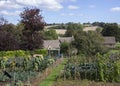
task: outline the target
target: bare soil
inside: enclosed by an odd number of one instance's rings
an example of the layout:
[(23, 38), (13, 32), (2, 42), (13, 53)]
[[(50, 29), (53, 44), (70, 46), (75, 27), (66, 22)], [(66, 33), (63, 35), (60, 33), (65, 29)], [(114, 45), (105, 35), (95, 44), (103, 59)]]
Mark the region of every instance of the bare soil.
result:
[(56, 81), (53, 85), (54, 86), (120, 86), (120, 83), (113, 83), (99, 82), (92, 81), (84, 80), (68, 80), (62, 81), (64, 80), (60, 80)]

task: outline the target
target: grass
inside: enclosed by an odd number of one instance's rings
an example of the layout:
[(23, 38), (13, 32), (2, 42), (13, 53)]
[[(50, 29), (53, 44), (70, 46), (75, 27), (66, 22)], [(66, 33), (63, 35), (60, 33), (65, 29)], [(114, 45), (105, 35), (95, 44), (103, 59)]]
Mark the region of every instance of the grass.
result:
[(89, 81), (87, 80), (66, 80), (64, 81), (60, 79), (59, 81), (58, 79), (58, 81), (54, 83), (55, 84), (51, 86), (88, 86), (89, 85)]
[(119, 53), (119, 50), (110, 50), (109, 53)]
[(63, 62), (58, 65), (58, 66), (54, 68), (51, 74), (44, 80), (40, 83), (39, 82), (39, 86), (52, 86), (52, 85), (55, 81), (57, 76), (59, 75), (61, 70), (64, 68), (64, 65), (66, 61), (65, 59)]
[(51, 86), (120, 86), (120, 83), (111, 83), (107, 82), (109, 83), (105, 82), (99, 82), (91, 81), (84, 79), (86, 80), (66, 80), (64, 81), (60, 79), (59, 81), (58, 79), (58, 81), (54, 83), (55, 84)]

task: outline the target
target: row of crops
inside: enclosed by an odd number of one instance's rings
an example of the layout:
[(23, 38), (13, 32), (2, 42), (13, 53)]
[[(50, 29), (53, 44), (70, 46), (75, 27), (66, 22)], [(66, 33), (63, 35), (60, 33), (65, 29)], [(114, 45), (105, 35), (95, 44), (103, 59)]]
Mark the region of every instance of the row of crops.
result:
[(94, 57), (87, 57), (83, 58), (85, 57), (81, 57), (79, 56), (70, 58), (65, 66), (64, 71), (64, 73), (62, 73), (61, 77), (65, 79), (85, 79), (98, 81), (111, 82), (120, 82), (120, 55), (119, 53), (115, 53), (113, 54), (103, 54), (105, 55), (98, 54)]
[[(0, 83), (4, 83), (8, 82), (6, 83), (10, 85), (8, 86), (22, 86), (21, 84), (24, 82), (29, 81), (29, 83), (31, 82), (32, 78), (33, 78), (37, 76), (42, 72), (48, 67), (54, 63), (56, 61), (52, 58), (45, 58), (44, 56), (44, 58), (41, 56), (36, 57), (32, 57), (31, 52), (27, 51), (17, 50), (19, 51), (12, 51), (0, 52)], [(34, 54), (33, 51), (32, 54)]]

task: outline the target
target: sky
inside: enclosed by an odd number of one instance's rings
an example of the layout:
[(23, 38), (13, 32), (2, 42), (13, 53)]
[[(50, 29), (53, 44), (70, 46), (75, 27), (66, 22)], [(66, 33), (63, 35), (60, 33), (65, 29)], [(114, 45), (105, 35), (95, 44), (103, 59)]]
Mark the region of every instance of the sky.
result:
[(36, 7), (42, 10), (41, 15), (43, 16), (46, 23), (61, 23), (74, 22), (78, 23), (90, 22), (90, 23), (98, 21), (101, 22), (106, 22), (110, 23), (115, 22), (120, 24), (120, 0), (0, 0), (0, 16), (2, 16), (6, 19), (11, 23), (17, 24), (20, 20), (20, 16), (19, 16), (22, 11), (23, 13), (24, 8), (27, 7)]

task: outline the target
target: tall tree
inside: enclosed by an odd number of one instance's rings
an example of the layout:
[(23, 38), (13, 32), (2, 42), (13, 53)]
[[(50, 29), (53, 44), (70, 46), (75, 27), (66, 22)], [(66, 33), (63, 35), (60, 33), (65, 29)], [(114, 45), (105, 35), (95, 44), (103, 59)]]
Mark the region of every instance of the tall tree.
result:
[(102, 35), (105, 36), (115, 36), (117, 42), (118, 40), (120, 43), (120, 27), (119, 29), (118, 24), (114, 23), (106, 23), (103, 30), (102, 31)]
[(44, 35), (44, 39), (49, 40), (53, 40), (58, 39), (58, 34), (57, 34), (55, 29), (50, 29), (47, 31), (45, 31), (43, 35)]
[(69, 55), (70, 51), (69, 53), (71, 47), (70, 44), (71, 43), (66, 42), (62, 42), (60, 45), (61, 53), (63, 53), (65, 55)]
[(75, 31), (80, 31), (78, 30), (82, 31), (83, 28), (81, 24), (79, 23), (74, 23), (71, 22), (67, 23), (67, 28), (66, 26), (67, 30), (65, 34), (65, 36), (72, 36), (77, 32)]
[(0, 30), (0, 50), (3, 50), (1, 51), (6, 50), (14, 50), (19, 49), (19, 46), (17, 40), (16, 40), (14, 35), (12, 33), (2, 30)]
[(6, 50), (14, 50), (19, 49), (19, 45), (16, 39), (15, 32), (15, 25), (11, 24), (8, 23), (7, 20), (2, 17), (0, 19), (0, 51), (3, 50), (1, 51)]
[(4, 17), (0, 17), (0, 28), (4, 25), (8, 23), (8, 22)]
[[(24, 27), (23, 32), (22, 30), (23, 34), (22, 41), (23, 39), (23, 41), (21, 45), (23, 49), (34, 50), (32, 49), (41, 48), (42, 47), (43, 41), (42, 36), (40, 34), (38, 35), (38, 31), (45, 29), (44, 28), (45, 23), (41, 14), (40, 15), (41, 10), (37, 8), (31, 8), (33, 9), (28, 8), (25, 8), (25, 9), (20, 15), (21, 19), (21, 23), (23, 23)], [(37, 33), (37, 36), (34, 35), (36, 35)], [(39, 43), (38, 41), (39, 39)]]
[(25, 8), (25, 9), (20, 15), (22, 24), (23, 23), (25, 27), (25, 28), (23, 29), (32, 31), (32, 33), (35, 31), (43, 30), (44, 28), (45, 23), (41, 14), (40, 15), (41, 10), (37, 8), (31, 8), (33, 9)]
[(103, 53), (103, 49), (104, 49), (102, 46), (103, 39), (101, 35), (99, 33), (91, 31), (87, 32), (78, 31), (75, 35), (74, 38), (76, 39), (73, 41), (73, 45), (77, 48), (79, 54), (80, 53), (87, 55), (94, 55), (98, 52)]

